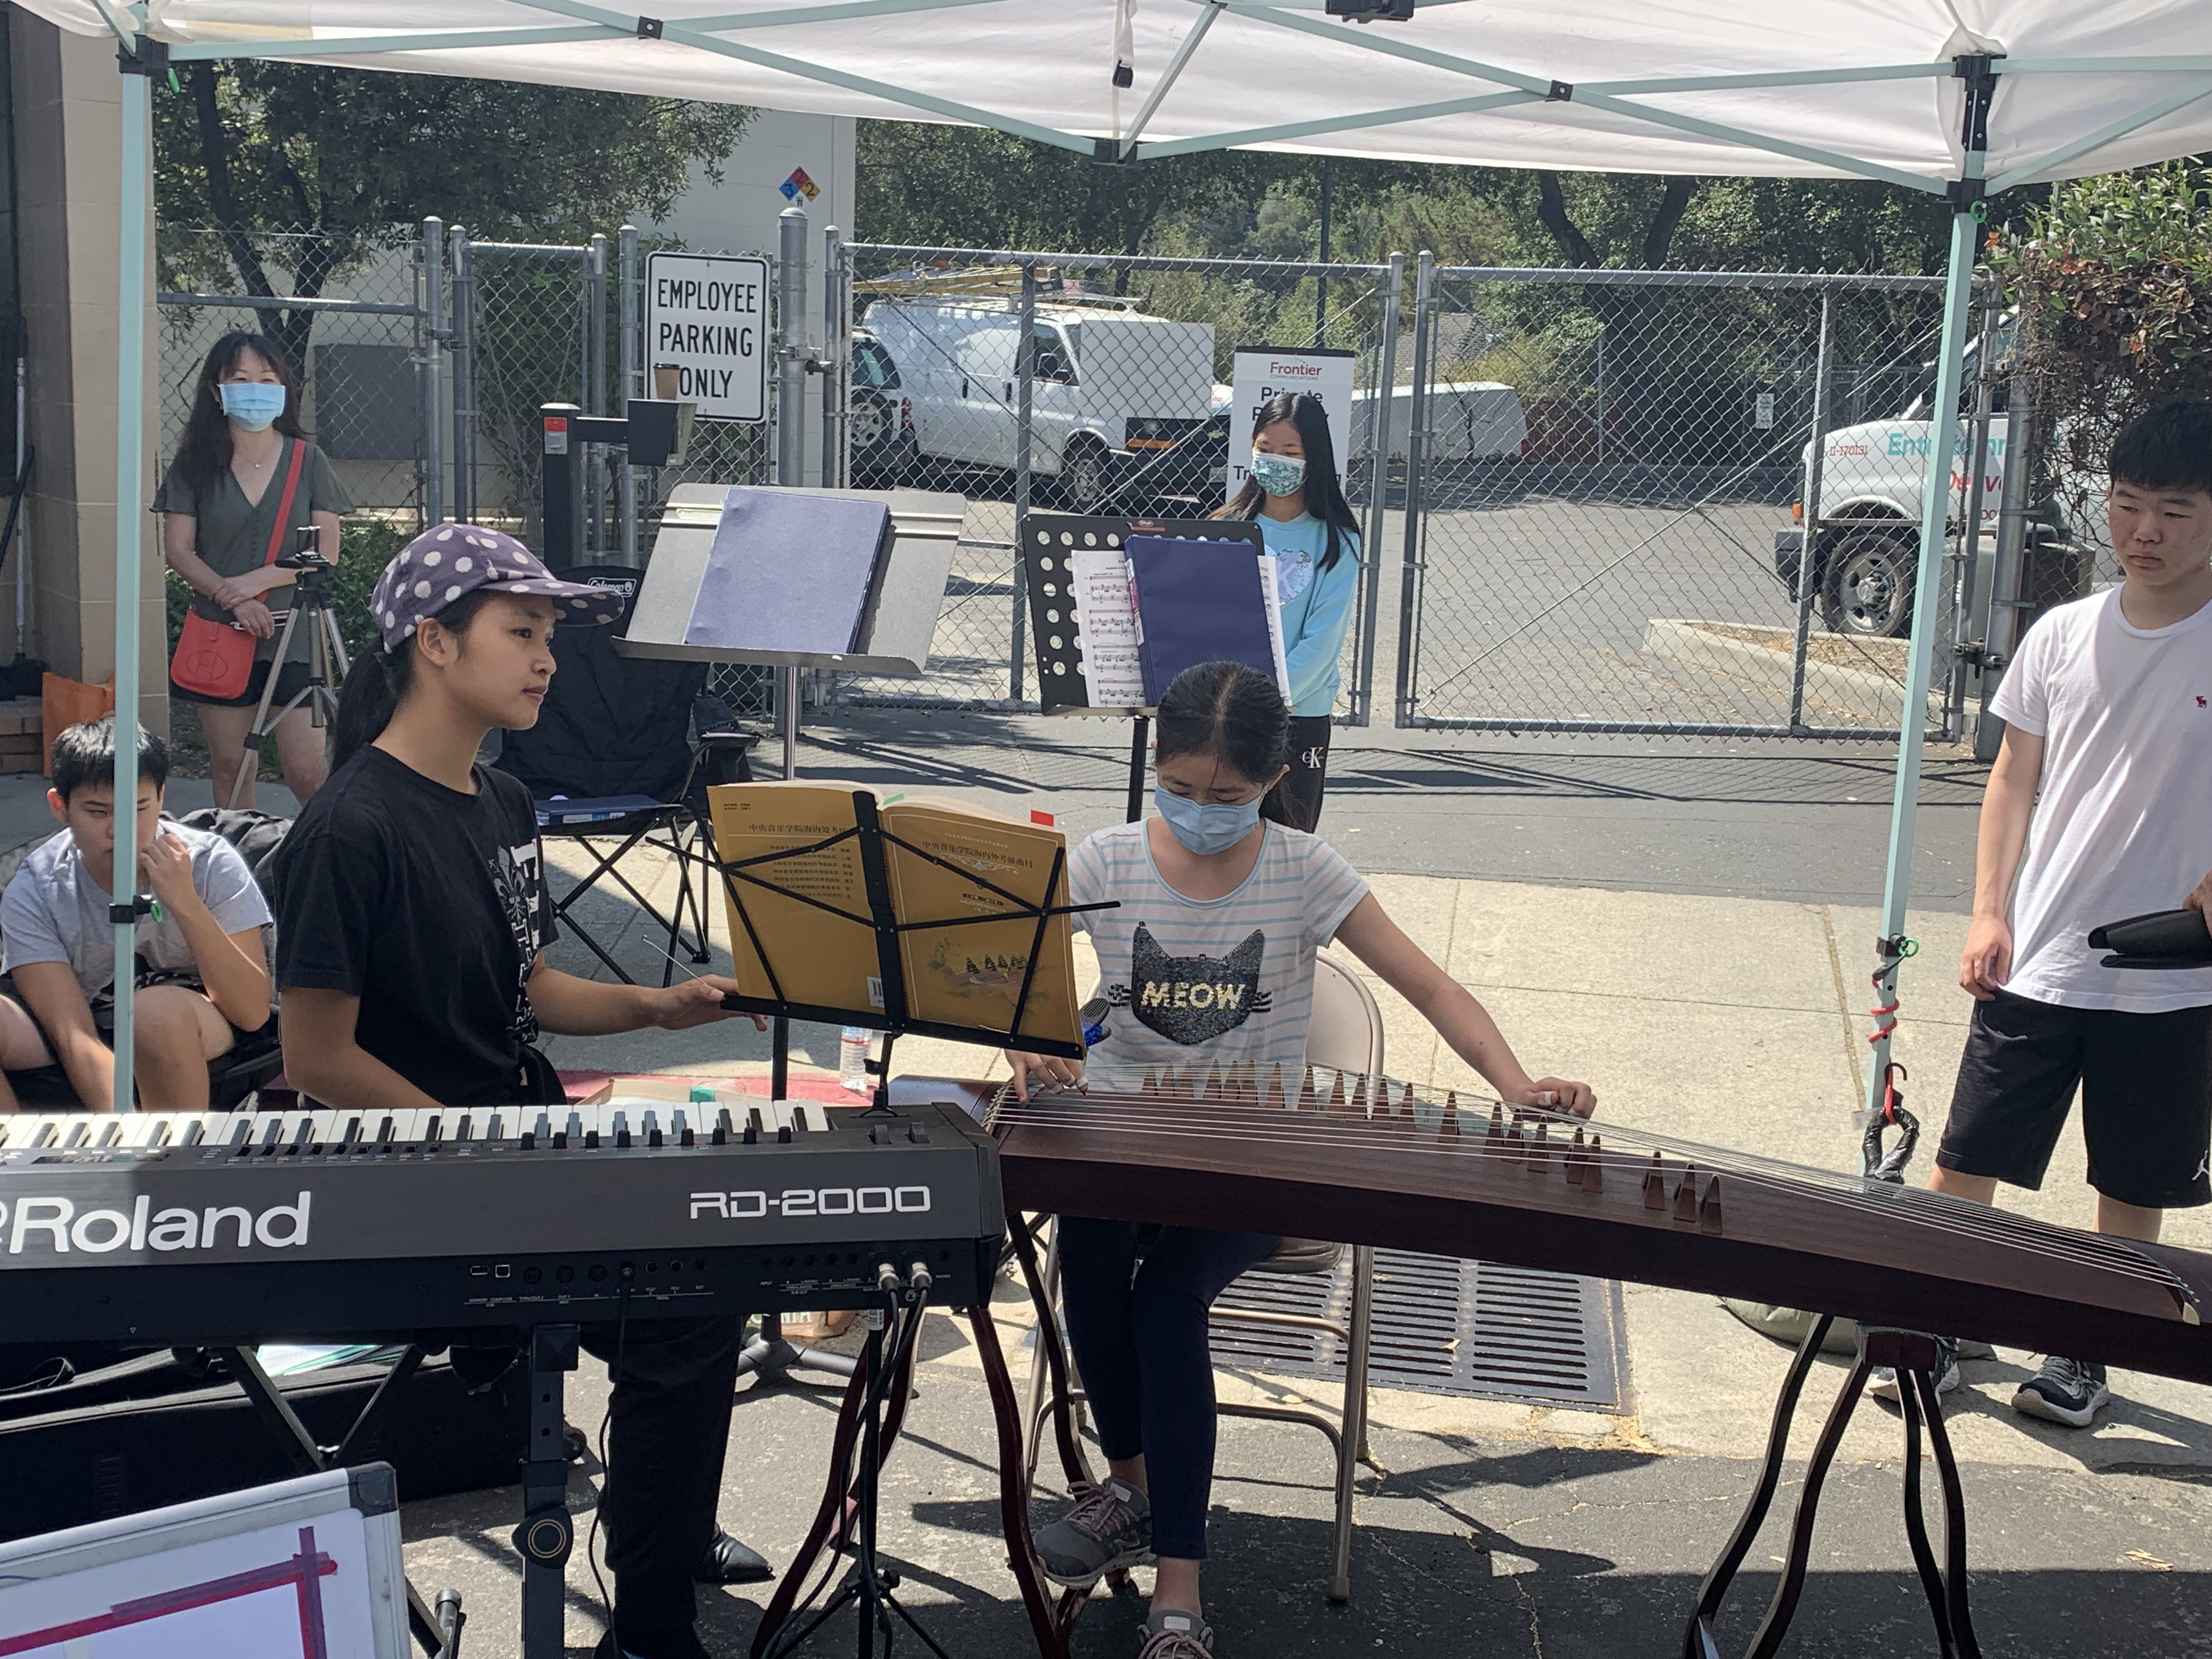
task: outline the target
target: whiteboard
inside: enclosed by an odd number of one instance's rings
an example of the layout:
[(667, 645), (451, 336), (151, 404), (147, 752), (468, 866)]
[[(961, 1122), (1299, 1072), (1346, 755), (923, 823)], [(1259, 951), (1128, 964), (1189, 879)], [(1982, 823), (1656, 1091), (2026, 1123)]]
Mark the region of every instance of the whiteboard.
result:
[(407, 1659), (405, 1595), (395, 1480), (389, 1465), (370, 1463), (0, 1545), (0, 1659)]

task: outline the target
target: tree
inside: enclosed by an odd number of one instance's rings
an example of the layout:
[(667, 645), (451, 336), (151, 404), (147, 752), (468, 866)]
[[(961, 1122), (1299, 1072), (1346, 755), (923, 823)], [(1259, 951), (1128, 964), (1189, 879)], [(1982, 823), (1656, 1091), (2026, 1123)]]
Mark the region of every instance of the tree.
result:
[(1166, 218), (1243, 210), (1263, 197), (1270, 183), (1315, 164), (1308, 158), (1237, 151), (1174, 157), (1125, 167), (1098, 164), (1087, 156), (993, 131), (915, 123), (863, 120), (858, 131), (856, 234), (862, 240), (904, 244), (1134, 253), (1146, 250)]
[[(179, 65), (182, 91), (157, 99), (155, 138), (160, 217), (167, 223), (208, 222), (219, 228), (223, 256), (251, 295), (276, 295), (265, 238), (270, 232), (297, 233), (287, 252), (292, 295), (311, 298), (392, 227), (436, 214), (483, 235), (541, 240), (579, 240), (629, 215), (659, 216), (672, 205), (695, 161), (714, 178), (752, 114), (749, 109), (536, 85), (247, 61)], [(283, 312), (274, 331), (294, 362), (301, 361), (313, 313)], [(164, 280), (210, 280), (189, 249), (165, 248)]]

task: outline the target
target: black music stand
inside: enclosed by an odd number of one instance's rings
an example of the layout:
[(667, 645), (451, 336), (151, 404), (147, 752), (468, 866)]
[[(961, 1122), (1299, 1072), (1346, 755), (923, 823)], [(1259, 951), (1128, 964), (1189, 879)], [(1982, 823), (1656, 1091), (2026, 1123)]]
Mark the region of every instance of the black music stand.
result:
[[(975, 917), (902, 919), (896, 915), (884, 855), (886, 842), (948, 868), (957, 868), (881, 829), (872, 793), (854, 791), (855, 828), (824, 841), (745, 860), (725, 861), (714, 851), (736, 926), (742, 927), (770, 981), (771, 997), (726, 996), (725, 1007), (772, 1018), (771, 1100), (788, 1097), (790, 1023), (795, 1018), (878, 1030), (883, 1034), (881, 1052), (866, 1064), (877, 1081), (870, 1112), (888, 1115), (892, 1043), (906, 1032), (1002, 1046), (1018, 1039), (1036, 1052), (1081, 1059), (1082, 1044), (1021, 1032), (1040, 951), (1052, 918), (1107, 906), (1038, 906), (966, 871), (960, 873), (1015, 906), (996, 921), (1034, 922), (1029, 963), (1008, 1030), (951, 1025), (912, 1019), (899, 934), (956, 921), (973, 925)], [(873, 930), (884, 1006), (831, 1008), (785, 998), (770, 950), (744, 902), (746, 885), (794, 899)], [(859, 842), (871, 913), (860, 916), (753, 872), (766, 866), (823, 850), (850, 837)], [(857, 1368), (851, 1358), (797, 1346), (783, 1338), (776, 1316), (763, 1315), (760, 1334), (745, 1346), (738, 1373), (775, 1383), (801, 1366), (850, 1379)], [(1057, 854), (1043, 889), (1048, 896), (1060, 887), (1066, 860), (1064, 848)], [(796, 940), (793, 950), (812, 949), (811, 941)]]
[(1083, 669), (1085, 643), (1073, 601), (1066, 553), (1118, 549), (1133, 534), (1248, 543), (1264, 552), (1264, 539), (1257, 526), (1249, 520), (1171, 520), (1031, 512), (1021, 519), (1017, 535), (1027, 597), (1040, 701), (1045, 714), (1132, 719), (1126, 821), (1135, 822), (1142, 817), (1147, 739), (1154, 708), (1091, 706)]

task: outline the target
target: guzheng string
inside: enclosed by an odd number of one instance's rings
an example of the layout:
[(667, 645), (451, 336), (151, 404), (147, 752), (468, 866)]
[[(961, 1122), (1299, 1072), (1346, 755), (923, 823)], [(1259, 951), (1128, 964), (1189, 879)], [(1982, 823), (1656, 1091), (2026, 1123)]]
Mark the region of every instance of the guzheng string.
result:
[[(1500, 1158), (1479, 1112), (1469, 1127), (1455, 1094), (1443, 1101), (1384, 1079), (1371, 1088), (1362, 1076), (1306, 1066), (1290, 1075), (1236, 1067), (1177, 1077), (1172, 1073), (1094, 1070), (1082, 1091), (1037, 1091), (1042, 1101), (1024, 1104), (1005, 1090), (992, 1113), (993, 1122), (1212, 1139), (1263, 1137), (1322, 1149), (1377, 1147), (1379, 1133), (1425, 1128), (1431, 1136), (1423, 1151), (1452, 1158)], [(2110, 1241), (1922, 1190), (1870, 1183), (1864, 1178), (1541, 1109), (1515, 1108), (1514, 1127), (1559, 1129), (1562, 1138), (1548, 1140), (1547, 1155), (1562, 1158), (1570, 1152), (1610, 1178), (1639, 1182), (1650, 1169), (1649, 1153), (1673, 1154), (1703, 1175), (1723, 1175), (1750, 1186), (2141, 1279), (2174, 1292), (2180, 1284), (2165, 1267)], [(1460, 1146), (1435, 1133), (1447, 1109), (1461, 1111)], [(1577, 1127), (1605, 1139), (1603, 1148), (1574, 1148), (1569, 1137)], [(1055, 1097), (1086, 1103), (1079, 1121), (1050, 1109)], [(1417, 1121), (1433, 1112), (1437, 1123)]]

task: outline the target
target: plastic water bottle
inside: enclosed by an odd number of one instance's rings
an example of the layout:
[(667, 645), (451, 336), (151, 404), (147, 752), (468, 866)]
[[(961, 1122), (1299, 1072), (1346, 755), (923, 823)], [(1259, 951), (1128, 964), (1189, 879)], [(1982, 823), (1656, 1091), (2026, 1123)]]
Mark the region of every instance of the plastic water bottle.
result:
[(870, 1092), (871, 1084), (866, 1067), (872, 1032), (861, 1028), (848, 1027), (842, 1029), (840, 1047), (840, 1083), (848, 1091), (861, 1094)]

